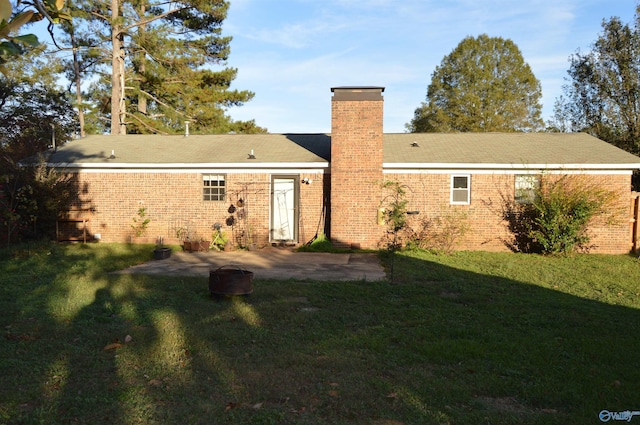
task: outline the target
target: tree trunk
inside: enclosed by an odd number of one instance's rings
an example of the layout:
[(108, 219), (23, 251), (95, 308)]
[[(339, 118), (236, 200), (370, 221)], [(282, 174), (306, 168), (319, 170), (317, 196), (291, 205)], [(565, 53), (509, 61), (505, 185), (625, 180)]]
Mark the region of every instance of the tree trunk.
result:
[(85, 130), (84, 113), (82, 101), (81, 79), (80, 70), (77, 47), (75, 37), (74, 29), (72, 27), (69, 32), (70, 36), (70, 39), (73, 51), (73, 61), (74, 81), (76, 88), (76, 98), (78, 113), (78, 117), (80, 129), (80, 137), (85, 137)]
[[(138, 95), (138, 111), (143, 114), (147, 115), (147, 99), (146, 95), (142, 93), (142, 90), (146, 89), (145, 84), (145, 80), (141, 79), (140, 84), (141, 91)], [(146, 70), (146, 53), (144, 48), (141, 48), (139, 54), (139, 67), (138, 74), (143, 78)], [(144, 34), (146, 30), (146, 25), (142, 25), (138, 28), (138, 32), (140, 39), (144, 39)], [(143, 3), (140, 7), (140, 12), (139, 14), (141, 20), (145, 18), (146, 7)]]
[(111, 135), (126, 134), (125, 117), (124, 55), (124, 34), (121, 27), (119, 12), (119, 0), (112, 0), (111, 6), (112, 20), (112, 30), (111, 34), (112, 44), (112, 83), (111, 106)]

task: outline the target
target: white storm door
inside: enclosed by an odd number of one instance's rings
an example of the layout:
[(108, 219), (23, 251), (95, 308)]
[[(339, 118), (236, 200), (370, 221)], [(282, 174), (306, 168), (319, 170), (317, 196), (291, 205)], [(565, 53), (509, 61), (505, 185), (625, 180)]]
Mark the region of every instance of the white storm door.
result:
[(297, 234), (296, 208), (297, 204), (296, 189), (296, 179), (287, 177), (272, 177), (272, 224), (271, 239), (275, 241), (295, 241)]

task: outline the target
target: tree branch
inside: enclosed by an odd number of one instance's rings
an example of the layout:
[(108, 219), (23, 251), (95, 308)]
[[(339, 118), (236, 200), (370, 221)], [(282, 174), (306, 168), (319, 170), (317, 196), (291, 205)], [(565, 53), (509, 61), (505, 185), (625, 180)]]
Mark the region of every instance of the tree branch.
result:
[[(192, 120), (193, 118), (184, 113), (181, 112), (177, 110), (170, 105), (162, 101), (156, 97), (145, 91), (140, 89), (138, 89), (140, 92), (147, 96), (151, 99), (165, 107), (171, 109), (178, 114), (184, 117)], [(134, 89), (131, 87), (129, 87), (129, 89)]]
[(146, 128), (151, 131), (157, 134), (167, 135), (169, 133), (163, 132), (149, 125), (133, 114), (132, 114), (125, 112), (125, 115), (134, 119)]
[(160, 19), (183, 10), (189, 9), (191, 7), (181, 7), (183, 8), (173, 9), (161, 14), (142, 21), (139, 21), (126, 27), (123, 27), (121, 31), (126, 32), (133, 28), (146, 25), (156, 20)]
[(108, 17), (97, 12), (92, 10), (92, 11), (88, 12), (92, 15), (107, 22), (109, 21), (109, 19)]

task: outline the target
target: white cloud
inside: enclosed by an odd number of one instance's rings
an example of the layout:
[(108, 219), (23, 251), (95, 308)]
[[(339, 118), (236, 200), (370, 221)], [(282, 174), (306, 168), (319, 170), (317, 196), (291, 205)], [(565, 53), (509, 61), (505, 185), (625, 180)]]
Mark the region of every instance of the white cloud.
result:
[(257, 123), (275, 132), (315, 132), (330, 130), (330, 87), (342, 85), (385, 85), (385, 131), (403, 132), (405, 123), (412, 119), (413, 111), (424, 98), (434, 69), (457, 45), (465, 36), (476, 36), (482, 33), (513, 39), (542, 85), (545, 118), (551, 114), (553, 101), (560, 94), (568, 66), (568, 57), (579, 48), (586, 49), (597, 37), (602, 19), (613, 15), (622, 16), (623, 22), (630, 22), (635, 10), (634, 0), (537, 0), (526, 2), (507, 0), (324, 0), (307, 0), (270, 2), (262, 0), (234, 0), (224, 29), (234, 36), (229, 63), (240, 70), (234, 86), (256, 92), (256, 99), (232, 113), (233, 117), (255, 118)]
[(308, 46), (311, 40), (321, 34), (325, 34), (333, 29), (325, 23), (321, 22), (306, 22), (297, 24), (287, 24), (281, 27), (274, 29), (259, 30), (253, 33), (245, 34), (246, 38), (268, 44), (277, 44), (287, 48), (300, 49)]

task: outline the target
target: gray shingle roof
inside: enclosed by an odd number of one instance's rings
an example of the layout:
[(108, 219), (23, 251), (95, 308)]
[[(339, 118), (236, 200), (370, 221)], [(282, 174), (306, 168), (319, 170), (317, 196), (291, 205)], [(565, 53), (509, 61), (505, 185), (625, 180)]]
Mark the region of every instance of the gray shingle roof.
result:
[[(595, 165), (602, 164), (613, 165), (636, 164), (636, 168), (640, 168), (640, 158), (635, 156), (599, 139), (583, 133), (449, 133), (445, 134), (431, 133), (422, 133), (418, 134), (385, 134), (384, 163), (472, 164), (508, 164), (517, 166), (530, 164), (545, 165)], [(415, 142), (419, 147), (411, 146)]]
[[(250, 135), (234, 134), (230, 135), (191, 135), (187, 137), (180, 135), (163, 136), (159, 135), (93, 136), (69, 142), (50, 157), (49, 163), (58, 164), (116, 164), (185, 164), (237, 164), (249, 167), (266, 163), (278, 164), (329, 163), (331, 137), (327, 134), (258, 134)], [(400, 167), (408, 164), (419, 165), (425, 168), (449, 165), (508, 166), (546, 165), (589, 165), (596, 169), (599, 165), (615, 168), (640, 169), (640, 158), (584, 133), (429, 133), (413, 134), (384, 134), (384, 164), (389, 167)], [(253, 150), (256, 159), (249, 159), (249, 153)], [(113, 150), (116, 158), (109, 158)]]
[[(126, 135), (122, 136), (96, 135), (72, 141), (62, 146), (49, 159), (49, 163), (59, 163), (96, 164), (100, 163), (123, 164), (166, 164), (245, 163), (249, 165), (259, 163), (294, 163), (327, 162), (330, 155), (330, 136), (322, 134), (227, 134), (223, 135), (191, 135), (187, 137), (180, 135)], [(253, 151), (255, 159), (248, 158), (251, 151)], [(110, 158), (112, 150), (116, 158)]]

